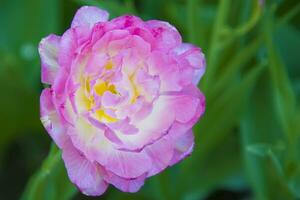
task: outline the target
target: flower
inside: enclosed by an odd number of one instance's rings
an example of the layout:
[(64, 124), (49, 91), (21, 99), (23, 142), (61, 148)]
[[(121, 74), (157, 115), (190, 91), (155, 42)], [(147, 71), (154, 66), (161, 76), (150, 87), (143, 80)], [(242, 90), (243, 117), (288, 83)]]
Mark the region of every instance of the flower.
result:
[(95, 7), (85, 6), (77, 11), (70, 28), (62, 36), (50, 35), (40, 41), (39, 52), (41, 59), (41, 81), (51, 86), (43, 90), (40, 99), (40, 111), (42, 123), (53, 140), (62, 151), (62, 156), (70, 179), (84, 194), (96, 196), (103, 194), (110, 183), (122, 191), (131, 192), (137, 192), (143, 184), (146, 178), (154, 175), (183, 159), (192, 152), (194, 141), (192, 128), (203, 113), (205, 108), (204, 96), (196, 86), (205, 70), (205, 61), (204, 56), (200, 49), (190, 44), (182, 43), (181, 37), (176, 28), (166, 22), (151, 20), (146, 22), (135, 16), (122, 16), (108, 21), (108, 12)]

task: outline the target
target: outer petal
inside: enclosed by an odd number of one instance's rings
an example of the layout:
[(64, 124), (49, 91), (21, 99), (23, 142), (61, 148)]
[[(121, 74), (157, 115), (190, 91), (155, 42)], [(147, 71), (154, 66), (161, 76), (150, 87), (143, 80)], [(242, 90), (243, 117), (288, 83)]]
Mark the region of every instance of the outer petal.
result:
[(121, 139), (125, 145), (119, 148), (122, 149), (132, 151), (139, 151), (143, 149), (145, 145), (153, 143), (164, 135), (167, 134), (168, 130), (171, 126), (175, 119), (175, 113), (170, 109), (170, 105), (167, 98), (163, 97), (159, 97), (153, 104), (152, 110), (147, 117), (139, 121), (137, 121), (133, 124), (139, 129), (139, 132), (131, 135), (119, 133), (118, 135)]
[(148, 146), (143, 150), (147, 152), (147, 153), (152, 159), (152, 167), (147, 176), (149, 177), (154, 175), (160, 172), (166, 168), (167, 167), (168, 167), (173, 155), (174, 144), (173, 143), (168, 136), (165, 136), (154, 143)]
[(108, 20), (109, 16), (108, 12), (106, 11), (93, 6), (83, 6), (77, 11), (73, 19), (71, 27), (81, 26), (85, 26), (87, 25), (91, 27), (96, 23), (99, 22), (105, 22)]
[(61, 37), (60, 46), (59, 44), (58, 61), (59, 65), (64, 68), (68, 71), (70, 71), (72, 64), (78, 62), (80, 59), (81, 52), (82, 54), (84, 50), (84, 47), (88, 44), (90, 40), (91, 30), (86, 26), (78, 26), (80, 27), (76, 27), (68, 29)]
[[(162, 95), (155, 100), (153, 104), (153, 108), (149, 115), (145, 118), (139, 121), (137, 121), (133, 124), (139, 129), (139, 132), (135, 134), (131, 135), (117, 134), (121, 140), (125, 144), (119, 148), (123, 150), (134, 151), (141, 151), (144, 147), (155, 143), (165, 135), (168, 135), (173, 126), (176, 122), (183, 124), (185, 128), (185, 132), (190, 129), (204, 112), (204, 98), (202, 94), (196, 88), (193, 84), (192, 87), (197, 91), (188, 91), (172, 92)], [(197, 92), (193, 95), (189, 94), (189, 92)]]
[(60, 37), (53, 34), (50, 35), (46, 37), (47, 38), (42, 39), (39, 45), (39, 52), (41, 59), (41, 66), (42, 64), (41, 73), (41, 81), (46, 84), (52, 84), (56, 76), (59, 67), (57, 59), (58, 59), (58, 49), (60, 41)]
[(115, 18), (111, 20), (111, 23), (115, 25), (117, 29), (128, 29), (130, 27), (134, 27), (143, 26), (144, 23), (139, 17), (127, 15), (123, 15), (125, 16), (122, 16)]
[(188, 132), (184, 134), (179, 137), (174, 141), (175, 145), (174, 152), (171, 162), (169, 164), (170, 166), (175, 164), (186, 157), (186, 156), (190, 155), (193, 149), (194, 143), (194, 136), (192, 130), (189, 130)]
[(145, 178), (146, 178), (146, 174), (144, 174), (136, 178), (128, 179), (123, 178), (114, 174), (114, 173), (107, 171), (105, 174), (104, 179), (108, 182), (113, 185), (117, 188), (124, 192), (136, 192), (143, 186)]
[(40, 99), (40, 112), (42, 124), (43, 124), (49, 134), (58, 146), (61, 148), (64, 143), (68, 137), (67, 138), (66, 132), (66, 128), (63, 123), (62, 120), (55, 109), (55, 108), (52, 101), (52, 96), (51, 91), (48, 87), (42, 91), (42, 93)]
[(103, 194), (106, 190), (108, 186), (107, 182), (103, 181), (103, 173), (101, 167), (96, 163), (92, 163), (85, 158), (73, 145), (70, 140), (64, 145), (63, 150), (62, 157), (65, 163), (68, 173), (68, 175), (72, 182), (77, 185), (80, 190), (86, 195), (97, 196)]
[(63, 67), (69, 71), (70, 68), (72, 63), (75, 58), (75, 52), (78, 45), (76, 39), (76, 33), (74, 29), (69, 29), (62, 35), (59, 50), (58, 59), (58, 63)]
[(146, 153), (138, 152), (132, 152), (122, 151), (115, 149), (109, 139), (106, 138), (105, 134), (105, 130), (101, 131), (100, 129), (95, 127), (91, 125), (82, 118), (75, 123), (75, 128), (70, 127), (68, 131), (73, 143), (76, 148), (81, 150), (87, 158), (91, 161), (96, 161), (100, 164), (106, 169), (121, 177), (128, 178), (135, 178), (140, 176), (146, 172), (151, 168), (151, 160)]
[(174, 53), (178, 56), (179, 62), (181, 67), (190, 68), (192, 68), (194, 72), (193, 73), (191, 78), (193, 83), (196, 85), (198, 84), (205, 71), (206, 65), (204, 54), (201, 51), (201, 49), (190, 44), (184, 43), (175, 49), (174, 48)]
[(182, 73), (180, 73), (180, 69), (178, 63), (167, 54), (161, 51), (152, 51), (147, 61), (148, 70), (150, 75), (155, 76), (159, 76), (160, 80), (160, 90), (161, 92), (168, 91), (178, 91), (182, 90), (182, 87), (180, 83), (180, 79), (182, 75)]
[(179, 33), (176, 28), (167, 22), (156, 20), (150, 20), (145, 23), (147, 27), (151, 30), (152, 34), (155, 38), (155, 39), (152, 44), (154, 49), (160, 49), (158, 50), (168, 51), (180, 45), (181, 43), (181, 37)]

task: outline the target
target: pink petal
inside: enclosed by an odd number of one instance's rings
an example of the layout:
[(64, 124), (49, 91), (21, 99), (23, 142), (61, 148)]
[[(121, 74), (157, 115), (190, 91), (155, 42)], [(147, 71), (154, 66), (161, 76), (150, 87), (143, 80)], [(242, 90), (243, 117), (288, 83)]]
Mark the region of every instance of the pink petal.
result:
[(92, 53), (87, 63), (87, 65), (85, 69), (84, 69), (86, 73), (93, 75), (96, 75), (101, 73), (104, 69), (105, 64), (110, 60), (107, 59), (109, 59), (107, 55), (103, 53), (95, 52), (96, 53)]
[(88, 25), (88, 26), (92, 27), (95, 23), (100, 22), (105, 22), (108, 20), (109, 16), (108, 12), (106, 11), (93, 6), (83, 6), (77, 11), (73, 19), (71, 27), (82, 26)]
[(146, 174), (144, 174), (136, 178), (129, 179), (123, 178), (114, 174), (114, 173), (107, 171), (106, 172), (104, 178), (106, 181), (113, 185), (117, 188), (124, 192), (130, 192), (132, 193), (136, 192), (143, 186), (145, 178), (146, 178)]
[(131, 151), (138, 151), (142, 149), (148, 145), (156, 142), (165, 135), (169, 135), (171, 130), (177, 132), (172, 128), (175, 123), (181, 123), (185, 128), (185, 132), (191, 128), (197, 121), (204, 112), (205, 105), (205, 101), (204, 97), (194, 85), (191, 85), (192, 88), (186, 91), (174, 92), (167, 93), (160, 96), (153, 102), (153, 106), (152, 110), (148, 116), (144, 119), (139, 121), (135, 121), (133, 124), (138, 128), (139, 132), (133, 135), (126, 135), (118, 134), (119, 138), (123, 141), (124, 145), (120, 149)]
[(96, 53), (101, 52), (105, 52), (106, 54), (109, 43), (116, 40), (120, 40), (126, 38), (129, 34), (129, 32), (125, 30), (113, 30), (106, 32), (103, 36), (96, 41), (92, 48)]
[(119, 95), (114, 94), (110, 92), (106, 92), (108, 91), (104, 92), (103, 96), (102, 97), (102, 105), (105, 107), (112, 107), (112, 108), (121, 102), (121, 100), (125, 97), (122, 97)]
[(84, 51), (85, 47), (89, 44), (91, 35), (91, 30), (86, 26), (79, 26), (81, 27), (76, 27), (68, 29), (61, 37), (61, 39), (59, 47), (58, 58), (58, 62), (61, 67), (65, 68), (66, 71), (70, 71), (73, 62), (77, 64), (80, 60), (79, 54), (80, 56)]
[(116, 29), (128, 29), (129, 27), (133, 27), (142, 26), (144, 22), (138, 17), (135, 16), (125, 15), (123, 16), (122, 16), (112, 19), (111, 22), (113, 24), (118, 28)]
[(125, 38), (118, 40), (111, 41), (108, 46), (108, 49), (109, 53), (111, 56), (116, 55), (123, 49), (132, 49), (132, 50), (137, 52), (136, 55), (137, 56), (140, 58), (147, 58), (150, 52), (151, 48), (150, 44), (148, 43), (140, 37), (136, 35), (130, 35)]
[(168, 51), (180, 45), (181, 43), (181, 37), (176, 28), (167, 22), (156, 20), (150, 20), (145, 23), (147, 27), (151, 30), (152, 34), (155, 38), (154, 43), (152, 43), (154, 49), (158, 49), (164, 51)]
[(175, 97), (170, 100), (173, 104), (173, 107), (176, 113), (176, 120), (182, 123), (186, 123), (191, 120), (192, 120), (193, 117), (196, 116), (197, 108), (200, 102), (200, 100), (196, 98), (189, 96), (178, 96), (180, 97)]
[(59, 51), (58, 63), (63, 67), (69, 71), (70, 68), (75, 57), (75, 52), (78, 45), (76, 39), (76, 34), (74, 29), (69, 29), (62, 35), (60, 44)]
[(199, 82), (205, 71), (206, 66), (204, 54), (201, 51), (201, 49), (190, 44), (184, 43), (175, 49), (174, 50), (175, 53), (178, 57), (179, 55), (179, 61), (182, 67), (188, 68), (189, 67), (193, 68), (194, 73), (193, 73), (191, 78), (194, 84), (197, 85)]
[(73, 145), (70, 140), (64, 145), (63, 150), (62, 157), (65, 163), (70, 180), (80, 189), (83, 194), (94, 196), (98, 196), (104, 193), (108, 186), (107, 182), (103, 180), (103, 173), (101, 168), (97, 163), (93, 163), (87, 160)]
[(106, 169), (121, 177), (126, 178), (135, 178), (140, 176), (149, 170), (151, 166), (151, 161), (147, 154), (143, 153), (122, 151), (115, 149), (111, 141), (106, 138), (105, 134), (105, 130), (102, 131), (98, 128), (92, 126), (87, 123), (84, 119), (80, 119), (80, 122), (77, 122), (74, 128), (70, 127), (68, 130), (68, 134), (71, 138), (73, 143), (76, 148), (80, 149), (84, 154), (90, 161), (96, 161), (100, 164)]
[(174, 108), (170, 106), (173, 105), (169, 101), (169, 97), (161, 96), (153, 103), (152, 109), (149, 113), (148, 116), (143, 119), (138, 121), (138, 120), (133, 123), (139, 131), (138, 133), (130, 135), (118, 134), (119, 138), (124, 142), (124, 146), (118, 148), (125, 150), (130, 151), (139, 151), (144, 148), (145, 145), (151, 144), (155, 142), (163, 136), (167, 134), (169, 129), (170, 129), (175, 120), (175, 115)]
[(194, 143), (194, 136), (192, 130), (189, 130), (189, 131), (184, 134), (183, 134), (174, 141), (175, 143), (175, 147), (173, 156), (171, 161), (169, 165), (171, 166), (175, 164), (186, 157), (186, 156), (190, 155), (193, 149)]
[(154, 143), (149, 145), (145, 147), (144, 151), (146, 151), (148, 155), (152, 158), (152, 167), (147, 176), (149, 177), (154, 175), (160, 172), (166, 168), (167, 167), (168, 167), (172, 158), (173, 154), (174, 145), (168, 136), (165, 136)]
[(61, 147), (65, 142), (68, 137), (66, 134), (66, 128), (63, 123), (61, 117), (60, 117), (55, 109), (54, 105), (52, 101), (52, 94), (51, 89), (47, 88), (42, 91), (42, 93), (40, 99), (40, 114), (42, 123), (51, 137), (58, 146)]
[(148, 71), (149, 69), (149, 74), (153, 76), (159, 76), (160, 82), (160, 90), (161, 92), (168, 91), (180, 91), (182, 88), (181, 84), (180, 86), (180, 81), (182, 74), (180, 73), (180, 69), (178, 63), (170, 56), (169, 56), (161, 51), (152, 51), (147, 61)]
[(60, 41), (60, 37), (53, 34), (50, 35), (46, 37), (47, 38), (42, 39), (39, 45), (39, 52), (41, 59), (41, 66), (42, 64), (41, 73), (41, 81), (46, 84), (53, 84), (55, 78), (58, 70), (59, 69), (58, 58), (58, 49)]

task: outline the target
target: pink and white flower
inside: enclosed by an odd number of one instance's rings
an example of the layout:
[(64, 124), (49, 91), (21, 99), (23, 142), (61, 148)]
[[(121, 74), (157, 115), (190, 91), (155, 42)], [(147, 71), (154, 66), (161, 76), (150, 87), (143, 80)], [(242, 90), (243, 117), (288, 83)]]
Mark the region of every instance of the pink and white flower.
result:
[(158, 173), (181, 160), (191, 153), (193, 149), (194, 139), (192, 128), (203, 113), (205, 108), (205, 100), (203, 94), (198, 90), (197, 85), (205, 70), (205, 61), (204, 56), (200, 49), (190, 44), (182, 43), (181, 37), (176, 28), (166, 22), (154, 20), (144, 21), (134, 16), (122, 16), (108, 21), (108, 12), (95, 7), (84, 6), (77, 11), (70, 28), (62, 36), (50, 35), (40, 41), (39, 50), (42, 64), (41, 75), (42, 82), (51, 86), (42, 91), (40, 102), (41, 120), (48, 133), (62, 151), (62, 155), (70, 179), (85, 195), (101, 195), (107, 188), (110, 183), (122, 191), (131, 192), (137, 192), (143, 184), (145, 179)]

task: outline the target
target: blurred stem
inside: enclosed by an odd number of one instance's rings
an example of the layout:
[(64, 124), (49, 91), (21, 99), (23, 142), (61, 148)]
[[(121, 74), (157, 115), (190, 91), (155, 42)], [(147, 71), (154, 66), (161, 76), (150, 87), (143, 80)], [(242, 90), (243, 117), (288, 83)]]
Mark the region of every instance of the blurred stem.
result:
[(54, 143), (52, 143), (51, 146), (49, 153), (46, 160), (43, 163), (41, 168), (29, 181), (28, 185), (27, 185), (24, 193), (23, 194), (21, 199), (24, 200), (31, 200), (38, 199), (36, 194), (38, 193), (39, 187), (40, 185), (43, 181), (50, 173), (54, 167), (59, 161), (61, 156), (60, 152)]
[(137, 11), (134, 3), (133, 0), (126, 0), (125, 3), (126, 8), (132, 12), (133, 14), (137, 14)]
[(297, 4), (297, 5), (287, 12), (288, 13), (283, 16), (283, 18), (282, 16), (279, 20), (277, 24), (277, 26), (280, 26), (287, 23), (300, 12), (300, 3)]
[[(241, 20), (242, 25), (241, 25), (236, 28), (232, 28), (228, 27), (223, 29), (221, 34), (224, 39), (220, 41), (219, 47), (220, 51), (226, 48), (239, 38), (242, 38), (243, 35), (245, 35), (255, 27), (261, 18), (262, 14), (262, 9), (258, 1), (253, 2), (255, 3), (252, 2), (252, 6), (253, 6), (252, 10), (251, 14), (252, 13), (250, 17), (242, 17), (243, 19)], [(243, 16), (246, 16), (248, 12), (249, 6), (249, 1), (245, 1), (245, 6), (243, 6), (244, 9), (242, 10)], [(246, 19), (249, 18), (248, 20)]]
[(241, 145), (244, 156), (245, 167), (251, 183), (253, 189), (255, 194), (255, 199), (259, 200), (263, 200), (270, 199), (268, 193), (266, 181), (263, 170), (263, 165), (259, 158), (254, 155), (250, 154), (246, 149), (246, 147), (254, 143), (255, 142), (253, 138), (253, 131), (251, 131), (253, 128), (253, 124), (250, 123), (250, 118), (251, 118), (250, 114), (248, 109), (248, 111), (241, 122)]
[(266, 17), (263, 29), (265, 42), (270, 63), (269, 68), (270, 73), (272, 81), (274, 85), (274, 91), (275, 101), (277, 108), (277, 114), (283, 128), (283, 132), (285, 133), (289, 144), (288, 147), (292, 158), (290, 159), (295, 159), (297, 154), (296, 144), (297, 140), (296, 139), (296, 135), (294, 123), (294, 119), (296, 111), (296, 98), (286, 71), (283, 62), (280, 57), (280, 56), (276, 50), (276, 46), (274, 45), (273, 40), (272, 32), (274, 25), (273, 13), (269, 11)]
[(169, 175), (170, 169), (167, 170), (161, 174), (159, 176), (160, 181), (160, 185), (161, 187), (165, 198), (163, 199), (168, 200), (176, 199), (175, 198), (173, 194), (177, 192), (176, 191), (172, 191), (170, 190), (172, 187), (173, 183), (170, 183), (170, 177)]
[(197, 15), (196, 17), (197, 9), (197, 1), (199, 0), (187, 0), (187, 12), (188, 34), (188, 38), (191, 43), (197, 43), (196, 39), (197, 29)]
[(44, 161), (41, 168), (31, 177), (28, 183), (22, 196), (21, 200), (38, 200), (43, 199), (54, 200), (64, 200), (71, 199), (75, 195), (77, 191), (75, 187), (71, 184), (67, 177), (61, 158), (61, 151), (56, 147), (54, 143), (52, 143), (49, 153), (47, 157)]
[(168, 196), (166, 192), (162, 190), (164, 182), (164, 181), (161, 180), (164, 179), (160, 177), (163, 175), (159, 175), (159, 176), (153, 178), (152, 183), (152, 188), (153, 194), (151, 195), (155, 197), (155, 199), (160, 200), (169, 200)]
[(262, 12), (262, 7), (259, 2), (260, 1), (253, 1), (253, 5), (252, 14), (248, 20), (237, 28), (228, 28), (224, 29), (222, 33), (226, 35), (224, 36), (228, 36), (232, 35), (236, 37), (244, 35), (250, 31), (252, 29), (253, 29), (258, 22), (261, 16)]
[(225, 71), (221, 76), (217, 82), (211, 87), (209, 91), (206, 92), (207, 97), (207, 101), (211, 100), (219, 94), (226, 84), (231, 81), (238, 71), (248, 62), (250, 61), (257, 52), (257, 51), (260, 46), (262, 41), (262, 37), (258, 37), (252, 41), (244, 48), (236, 54), (234, 58), (232, 58), (227, 66)]
[(218, 48), (220, 41), (220, 37), (222, 28), (224, 28), (224, 24), (227, 18), (227, 17), (231, 3), (231, 0), (220, 0), (217, 13), (212, 32), (212, 36), (210, 46), (208, 53), (208, 65), (206, 74), (204, 77), (203, 88), (204, 92), (210, 84), (210, 82), (212, 82), (217, 69), (218, 61), (219, 63), (219, 58), (218, 53), (219, 55), (220, 49)]
[[(243, 107), (243, 103), (246, 99), (247, 93), (251, 88), (257, 79), (260, 74), (266, 69), (266, 63), (260, 63), (253, 67), (241, 81), (230, 88), (224, 95), (220, 95), (218, 99), (213, 102), (213, 106), (203, 119), (201, 128), (206, 134), (202, 136), (201, 140), (206, 142), (201, 143), (201, 152), (195, 150), (195, 154), (197, 154), (198, 158), (194, 160), (189, 162), (190, 166), (197, 165), (195, 162), (199, 162), (200, 163), (204, 162), (207, 157), (208, 153), (204, 154), (202, 152), (210, 152), (218, 146), (224, 139), (227, 135), (234, 132), (227, 130), (233, 127), (227, 126), (225, 130), (224, 127), (221, 131), (219, 126), (211, 126), (211, 124), (214, 124), (220, 120), (226, 115), (230, 119), (230, 114), (234, 113), (235, 117), (238, 113), (238, 111), (232, 109), (234, 108), (239, 110)], [(235, 105), (233, 107), (227, 106), (233, 103), (233, 101)], [(230, 110), (227, 108), (231, 108)], [(222, 114), (219, 113), (222, 112)]]
[[(282, 178), (283, 182), (289, 181), (297, 175), (298, 171), (297, 167), (299, 166), (299, 143), (298, 139), (299, 135), (297, 128), (298, 121), (296, 121), (297, 113), (298, 109), (297, 108), (296, 95), (292, 88), (292, 84), (289, 78), (287, 73), (286, 68), (280, 55), (273, 41), (273, 31), (275, 27), (274, 20), (275, 22), (273, 12), (268, 11), (265, 20), (264, 29), (265, 42), (270, 63), (269, 69), (273, 86), (274, 101), (276, 108), (276, 115), (281, 125), (283, 131), (285, 135), (287, 143), (287, 153), (285, 159), (285, 177)], [(291, 192), (291, 187), (287, 191)], [(297, 191), (293, 194), (296, 195)]]

